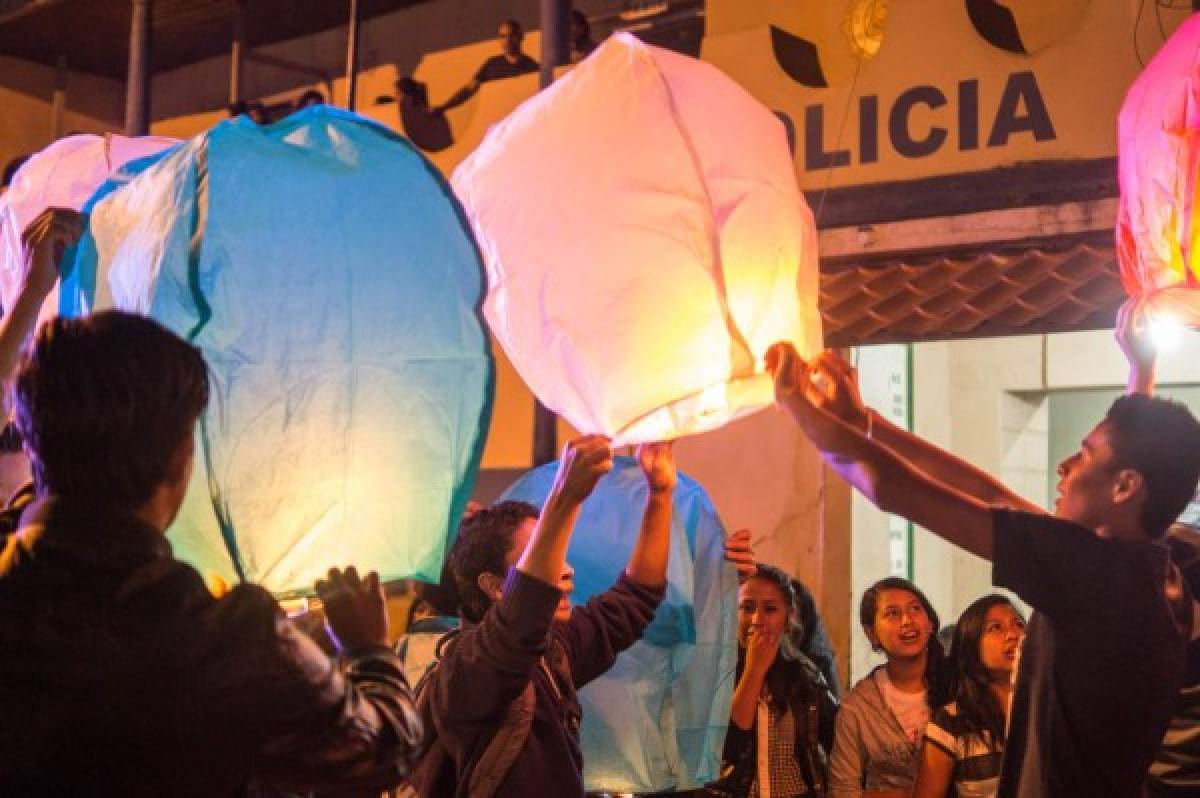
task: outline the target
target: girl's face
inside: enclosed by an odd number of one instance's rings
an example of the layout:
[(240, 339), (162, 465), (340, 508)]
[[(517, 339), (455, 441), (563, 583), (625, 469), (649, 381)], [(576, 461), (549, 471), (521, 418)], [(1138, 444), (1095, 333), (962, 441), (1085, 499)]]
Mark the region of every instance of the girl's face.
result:
[(874, 646), (882, 648), (888, 658), (910, 659), (920, 656), (924, 653), (934, 630), (932, 622), (919, 598), (911, 592), (901, 589), (884, 589), (879, 592), (873, 629), (866, 630), (868, 637)]
[(1010, 678), (1016, 663), (1018, 649), (1025, 632), (1025, 621), (1011, 605), (1004, 603), (995, 605), (988, 609), (985, 619), (979, 645), (979, 658), (984, 667), (996, 678)]
[(781, 640), (789, 619), (790, 607), (778, 586), (762, 578), (751, 578), (741, 585), (738, 594), (738, 641), (740, 646), (745, 647), (748, 635), (752, 629), (769, 633)]

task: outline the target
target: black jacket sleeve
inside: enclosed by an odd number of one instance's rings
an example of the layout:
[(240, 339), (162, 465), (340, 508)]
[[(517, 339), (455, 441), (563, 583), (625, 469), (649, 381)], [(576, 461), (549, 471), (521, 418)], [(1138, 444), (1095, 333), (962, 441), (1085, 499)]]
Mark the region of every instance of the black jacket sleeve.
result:
[(570, 620), (560, 625), (556, 631), (564, 645), (575, 687), (580, 688), (611, 668), (618, 654), (639, 640), (652, 619), (665, 594), (665, 587), (651, 588), (635, 582), (623, 573), (609, 590), (590, 598), (583, 606), (576, 607), (572, 612)]

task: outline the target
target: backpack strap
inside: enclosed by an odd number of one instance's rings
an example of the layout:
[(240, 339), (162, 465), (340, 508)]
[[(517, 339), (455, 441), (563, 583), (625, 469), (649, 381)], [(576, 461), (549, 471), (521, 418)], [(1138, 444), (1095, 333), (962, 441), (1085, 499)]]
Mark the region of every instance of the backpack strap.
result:
[(503, 720), (476, 763), (469, 782), (467, 795), (471, 798), (491, 798), (507, 775), (528, 739), (532, 724), (536, 700), (532, 678), (522, 692), (506, 709)]
[[(499, 725), (475, 764), (468, 785), (467, 792), (468, 798), (491, 798), (507, 775), (528, 739), (532, 724), (536, 700), (532, 678), (520, 695), (509, 704)], [(401, 793), (402, 798), (444, 798), (438, 791), (445, 770), (454, 767), (445, 748), (438, 739), (430, 705), (430, 682), (444, 656), (448, 654), (462, 630), (452, 630), (442, 637), (435, 646), (435, 659), (414, 688), (418, 713), (431, 738), (429, 747), (414, 771), (408, 791)], [(544, 667), (543, 662), (539, 660), (539, 667)]]

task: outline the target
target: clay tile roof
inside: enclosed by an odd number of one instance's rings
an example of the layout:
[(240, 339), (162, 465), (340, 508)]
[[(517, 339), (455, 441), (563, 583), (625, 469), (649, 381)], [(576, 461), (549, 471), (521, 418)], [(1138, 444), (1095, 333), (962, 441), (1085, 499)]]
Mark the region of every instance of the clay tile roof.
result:
[(1070, 331), (1111, 327), (1125, 294), (1119, 281), (1111, 231), (946, 254), (898, 256), (860, 260), (845, 258), (822, 264), (820, 303), (828, 346), (841, 346)]

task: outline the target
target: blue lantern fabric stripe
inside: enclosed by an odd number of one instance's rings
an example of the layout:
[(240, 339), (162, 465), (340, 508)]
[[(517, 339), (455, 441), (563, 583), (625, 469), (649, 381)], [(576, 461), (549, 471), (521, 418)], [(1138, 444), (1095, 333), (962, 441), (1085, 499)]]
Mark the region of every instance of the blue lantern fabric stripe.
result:
[[(736, 572), (724, 559), (725, 531), (708, 496), (697, 482), (681, 474), (674, 499), (667, 595), (642, 641), (621, 655), (612, 669), (579, 692), (583, 710), (582, 738), (587, 790), (644, 793), (698, 788), (719, 776), (720, 756), (730, 712), (736, 662)], [(636, 460), (621, 456), (584, 505), (567, 556), (576, 573), (572, 603), (580, 603), (611, 586), (624, 567), (639, 531), (647, 490)], [(550, 491), (558, 463), (551, 463), (525, 474), (503, 497), (542, 506)]]

